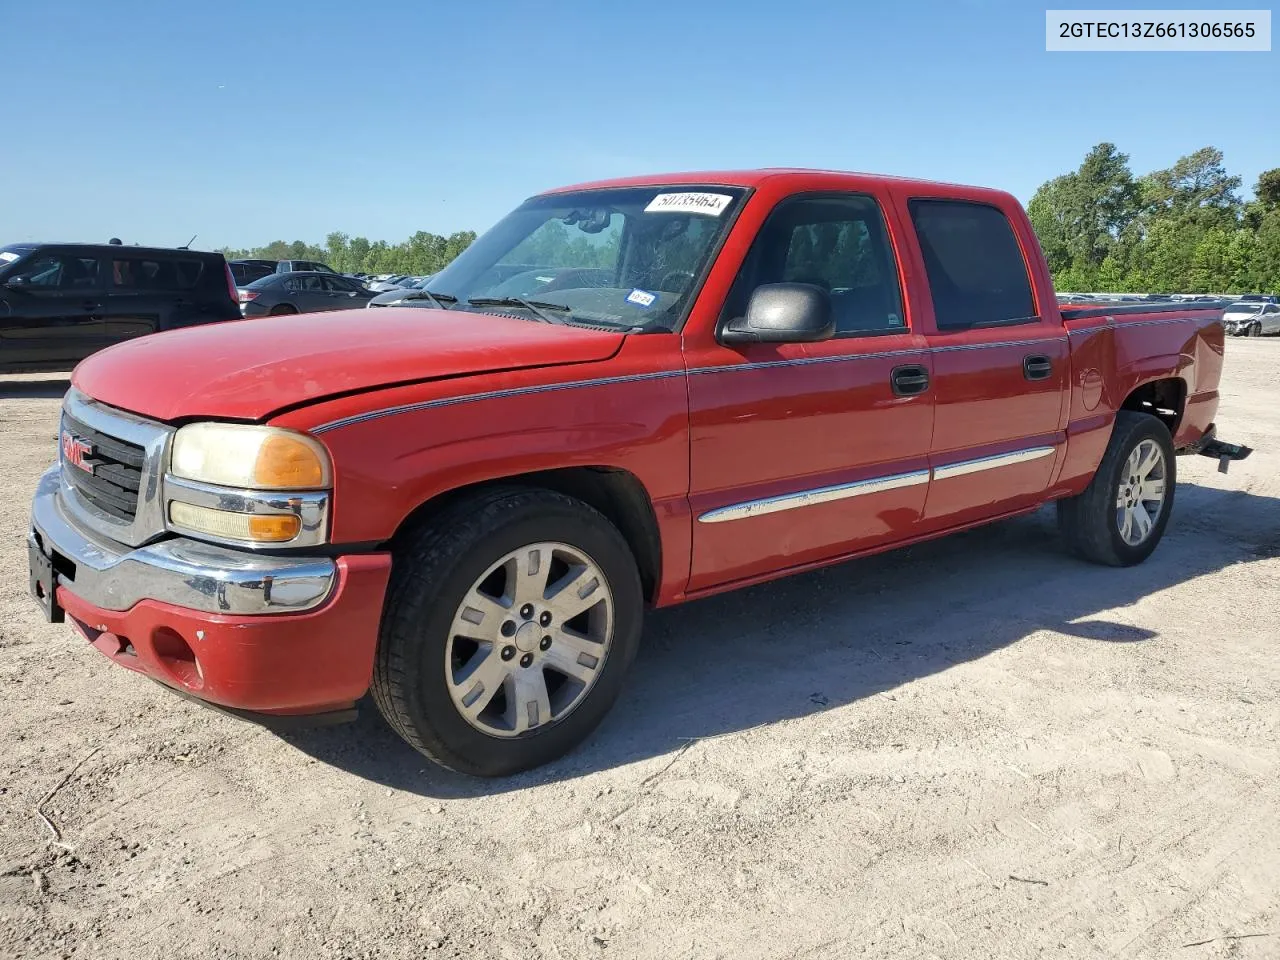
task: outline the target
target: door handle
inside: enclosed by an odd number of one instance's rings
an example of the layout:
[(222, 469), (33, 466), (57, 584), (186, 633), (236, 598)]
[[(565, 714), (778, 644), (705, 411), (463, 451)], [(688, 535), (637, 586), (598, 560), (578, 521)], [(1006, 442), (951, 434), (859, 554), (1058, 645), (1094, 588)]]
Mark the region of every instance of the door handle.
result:
[(927, 368), (918, 364), (909, 364), (896, 367), (891, 371), (891, 386), (896, 396), (914, 396), (926, 392), (929, 386), (929, 376)]
[(1052, 362), (1050, 357), (1043, 355), (1029, 355), (1024, 357), (1022, 366), (1025, 379), (1029, 381), (1045, 380), (1052, 376)]
[(102, 303), (90, 300), (86, 300), (81, 305), (84, 310), (91, 311), (100, 310), (102, 307)]

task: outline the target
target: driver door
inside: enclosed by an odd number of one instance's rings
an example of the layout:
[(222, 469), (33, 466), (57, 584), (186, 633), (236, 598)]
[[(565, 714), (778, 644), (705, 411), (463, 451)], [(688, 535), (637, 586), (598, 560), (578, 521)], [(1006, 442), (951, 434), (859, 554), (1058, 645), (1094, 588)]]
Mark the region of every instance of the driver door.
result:
[(691, 506), (694, 517), (690, 593), (767, 576), (910, 537), (918, 527), (929, 487), (928, 460), (933, 421), (930, 359), (924, 340), (908, 327), (896, 262), (880, 200), (868, 194), (806, 194), (781, 200), (763, 224), (729, 294), (720, 323), (744, 314), (752, 291), (764, 283), (799, 282), (820, 285), (831, 294), (836, 322), (836, 336), (824, 342), (713, 347), (687, 357), (691, 424)]
[(69, 369), (85, 357), (107, 345), (104, 318), (104, 294), (99, 260), (95, 257), (49, 251), (37, 253), (6, 278), (7, 285), (2, 294), (9, 309), (0, 309), (0, 363), (17, 366), (49, 366)]

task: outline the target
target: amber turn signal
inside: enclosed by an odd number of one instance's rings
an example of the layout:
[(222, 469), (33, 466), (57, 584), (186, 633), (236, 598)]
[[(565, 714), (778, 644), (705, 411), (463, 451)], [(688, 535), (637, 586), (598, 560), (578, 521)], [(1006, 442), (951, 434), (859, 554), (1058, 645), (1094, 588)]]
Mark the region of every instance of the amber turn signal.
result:
[(172, 523), (195, 533), (201, 533), (224, 539), (263, 543), (283, 543), (294, 539), (301, 530), (301, 521), (298, 516), (290, 514), (255, 515), (225, 511), (179, 502), (171, 502), (170, 507), (170, 519)]

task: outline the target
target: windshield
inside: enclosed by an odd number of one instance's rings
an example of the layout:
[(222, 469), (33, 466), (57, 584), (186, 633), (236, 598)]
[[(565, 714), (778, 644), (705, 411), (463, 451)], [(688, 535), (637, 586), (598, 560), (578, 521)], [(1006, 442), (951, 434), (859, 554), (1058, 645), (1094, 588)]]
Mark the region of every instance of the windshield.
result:
[(557, 321), (607, 325), (646, 331), (669, 331), (678, 326), (696, 294), (702, 273), (732, 218), (745, 190), (732, 187), (649, 186), (556, 194), (532, 198), (494, 226), (426, 285), (427, 292), (458, 298), (456, 309), (466, 308), (468, 300), (513, 299), (511, 304), (487, 305), (487, 309), (521, 315), (532, 312), (514, 302), (519, 299), (566, 308), (554, 314)]
[(35, 249), (32, 245), (12, 244), (0, 248), (0, 275), (4, 274), (10, 267)]

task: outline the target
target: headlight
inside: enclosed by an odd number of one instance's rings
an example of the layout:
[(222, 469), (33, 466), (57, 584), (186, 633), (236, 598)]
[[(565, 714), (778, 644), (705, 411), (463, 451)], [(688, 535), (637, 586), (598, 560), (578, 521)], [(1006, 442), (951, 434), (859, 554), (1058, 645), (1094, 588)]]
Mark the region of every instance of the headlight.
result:
[(327, 451), (319, 442), (303, 434), (272, 427), (204, 422), (181, 427), (174, 435), (164, 485), (165, 512), (170, 530), (236, 546), (313, 546), (327, 542), (332, 469)]
[(266, 490), (311, 490), (325, 488), (330, 484), (331, 470), (327, 452), (318, 441), (299, 433), (265, 426), (213, 423), (195, 423), (179, 429), (173, 438), (170, 471), (173, 476), (221, 486)]

